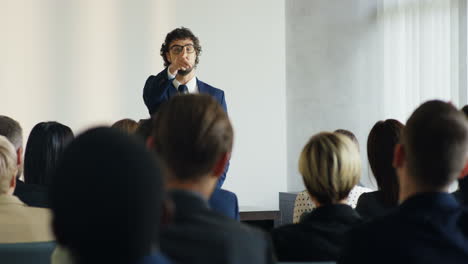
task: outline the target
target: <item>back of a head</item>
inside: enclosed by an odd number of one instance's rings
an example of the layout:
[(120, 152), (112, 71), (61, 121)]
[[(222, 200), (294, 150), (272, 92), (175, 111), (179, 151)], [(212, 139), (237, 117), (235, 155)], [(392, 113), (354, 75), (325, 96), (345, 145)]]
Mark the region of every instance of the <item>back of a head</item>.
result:
[(22, 147), (23, 142), (22, 129), (19, 123), (11, 118), (6, 116), (0, 115), (0, 135), (5, 136), (13, 145), (15, 149), (16, 150), (17, 150), (21, 147)]
[(76, 138), (66, 150), (60, 163), (52, 185), (51, 198), (53, 217), (52, 226), (58, 242), (70, 250), (76, 263), (136, 263), (139, 258), (150, 254), (153, 246), (158, 246), (159, 226), (162, 210), (162, 203), (164, 194), (162, 177), (154, 157), (139, 140), (119, 131), (109, 128), (97, 128), (88, 131)]
[(358, 183), (361, 173), (361, 164), (359, 151), (356, 146), (350, 139), (343, 135), (335, 133), (322, 132), (312, 137), (302, 150), (299, 161), (299, 170), (303, 178), (304, 183), (309, 194), (316, 199), (321, 205), (334, 204), (346, 198), (353, 187)]
[(402, 143), (405, 150), (406, 160), (409, 176), (421, 186), (427, 189), (439, 190), (448, 186), (459, 176), (467, 160), (468, 142), (468, 122), (462, 112), (457, 110), (454, 106), (448, 103), (434, 100), (424, 103), (415, 110), (407, 122), (406, 126), (403, 131), (402, 139)]
[(346, 136), (353, 141), (356, 145), (359, 151), (359, 142), (356, 136), (351, 131), (343, 129), (338, 129), (334, 131), (334, 133), (338, 133)]
[(395, 146), (400, 142), (400, 138), (404, 125), (396, 119), (388, 119), (384, 121), (379, 121), (374, 125), (369, 134), (367, 142), (367, 153), (370, 166), (377, 183), (378, 187), (382, 194), (383, 203), (388, 206), (393, 206), (397, 205), (399, 188), (398, 180), (395, 169), (392, 164)]
[(16, 158), (16, 152), (13, 145), (11, 143), (6, 137), (0, 135), (0, 194), (6, 194), (10, 188), (10, 183), (12, 179), (16, 175), (17, 171)]
[(143, 119), (139, 120), (138, 125), (138, 127), (135, 132), (136, 135), (145, 142), (146, 142), (149, 137), (151, 136), (152, 128), (152, 119), (150, 118), (148, 119)]
[(57, 166), (57, 164), (67, 145), (73, 140), (74, 136), (72, 131), (69, 127), (57, 122), (41, 122), (34, 126), (28, 138), (26, 146), (24, 165), (24, 179), (27, 184), (31, 184), (50, 185), (52, 180), (52, 176)]
[(131, 119), (123, 119), (114, 123), (111, 127), (130, 134), (134, 134), (136, 131), (138, 127), (138, 123), (135, 121)]
[(154, 149), (159, 156), (165, 163), (172, 176), (179, 180), (196, 180), (210, 172), (223, 154), (231, 152), (233, 141), (233, 131), (231, 124), (227, 115), (220, 105), (215, 99), (208, 95), (196, 94), (185, 95), (175, 96), (167, 102), (161, 106), (154, 118), (152, 135), (154, 139)]
[(464, 116), (468, 117), (468, 105), (467, 105), (463, 106), (464, 107), (460, 110), (466, 115)]

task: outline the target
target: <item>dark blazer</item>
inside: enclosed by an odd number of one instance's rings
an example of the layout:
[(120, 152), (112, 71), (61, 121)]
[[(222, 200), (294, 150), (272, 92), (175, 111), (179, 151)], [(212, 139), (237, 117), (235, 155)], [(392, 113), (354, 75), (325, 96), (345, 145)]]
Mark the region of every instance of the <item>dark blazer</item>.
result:
[(355, 209), (362, 218), (367, 220), (382, 216), (390, 212), (395, 209), (397, 205), (393, 206), (389, 206), (385, 205), (382, 201), (381, 191), (373, 191), (375, 192), (363, 193), (359, 198)]
[(337, 261), (345, 242), (345, 233), (362, 222), (360, 217), (350, 206), (343, 204), (337, 204), (319, 207), (308, 214), (297, 224), (291, 224), (280, 227), (272, 231), (272, 237), (276, 255), (279, 261)]
[(186, 263), (227, 264), (233, 264), (254, 263), (258, 264), (267, 263), (274, 263), (272, 248), (268, 236), (260, 231), (247, 226), (210, 210), (205, 200), (199, 194), (181, 190), (173, 190), (169, 193), (175, 205), (175, 215), (172, 223), (162, 231), (160, 244), (162, 252), (169, 256), (174, 262), (182, 264)]
[[(147, 107), (150, 114), (151, 115), (156, 112), (162, 103), (169, 100), (169, 98), (178, 94), (178, 92), (172, 83), (174, 79), (168, 79), (167, 68), (166, 68), (155, 76), (153, 75), (149, 76), (145, 84), (143, 92), (143, 98), (144, 102)], [(227, 114), (227, 107), (223, 90), (216, 88), (205, 83), (197, 79), (197, 85), (200, 93), (208, 94), (212, 96), (220, 103), (222, 107)], [(222, 184), (224, 183), (229, 166), (229, 161), (224, 170), (224, 172), (221, 176), (217, 184), (217, 188), (221, 188)]]
[(236, 220), (239, 220), (239, 213), (238, 200), (236, 194), (232, 192), (222, 189), (216, 189), (210, 198), (209, 203), (210, 207), (215, 211), (223, 215)]
[(340, 263), (392, 263), (433, 264), (448, 263), (468, 263), (468, 211), (460, 205), (450, 193), (422, 193), (409, 198), (401, 204), (399, 208), (384, 217), (376, 219), (353, 230), (350, 235)]
[[(145, 84), (143, 92), (143, 96), (144, 102), (148, 109), (151, 116), (155, 112), (156, 112), (160, 105), (164, 102), (169, 100), (169, 98), (179, 93), (173, 85), (173, 79), (168, 79), (167, 68), (166, 68), (155, 76), (153, 75), (149, 76)], [(214, 97), (221, 105), (227, 113), (227, 107), (223, 90), (214, 87), (201, 81), (197, 79), (197, 85), (200, 93), (208, 94)]]
[(30, 206), (35, 207), (50, 208), (49, 195), (49, 188), (46, 186), (34, 184), (26, 184), (22, 181), (18, 180), (16, 182), (16, 187), (14, 191), (14, 195), (18, 197), (21, 201)]

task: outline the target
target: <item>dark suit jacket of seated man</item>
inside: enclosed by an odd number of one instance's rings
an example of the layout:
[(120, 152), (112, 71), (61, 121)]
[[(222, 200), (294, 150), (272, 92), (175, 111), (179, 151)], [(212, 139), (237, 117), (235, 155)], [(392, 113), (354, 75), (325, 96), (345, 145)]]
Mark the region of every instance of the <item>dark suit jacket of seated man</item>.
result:
[(367, 224), (353, 230), (349, 235), (349, 239), (339, 263), (392, 263), (430, 264), (451, 263), (468, 263), (468, 210), (459, 204), (453, 196), (448, 193), (449, 186), (459, 175), (466, 163), (468, 138), (468, 124), (464, 116), (448, 103), (437, 101), (429, 101), (418, 108), (412, 115), (403, 131), (401, 143), (396, 146), (395, 151), (393, 165), (396, 169), (400, 184), (399, 195), (401, 203), (396, 210)]

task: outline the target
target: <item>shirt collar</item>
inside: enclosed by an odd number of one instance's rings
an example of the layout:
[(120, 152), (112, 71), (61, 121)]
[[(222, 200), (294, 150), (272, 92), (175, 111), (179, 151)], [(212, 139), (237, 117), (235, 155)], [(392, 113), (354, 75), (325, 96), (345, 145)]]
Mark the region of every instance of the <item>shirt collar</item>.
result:
[[(197, 79), (195, 75), (190, 81), (185, 84), (187, 86), (189, 94), (190, 93), (198, 93)], [(173, 83), (174, 86), (177, 90), (180, 84), (181, 86), (181, 84), (178, 80), (174, 78)]]

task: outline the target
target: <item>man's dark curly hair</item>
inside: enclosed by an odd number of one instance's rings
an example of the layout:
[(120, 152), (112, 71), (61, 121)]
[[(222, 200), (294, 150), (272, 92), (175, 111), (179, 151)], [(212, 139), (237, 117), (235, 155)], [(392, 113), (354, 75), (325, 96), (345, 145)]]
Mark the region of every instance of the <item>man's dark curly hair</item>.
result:
[(163, 44), (162, 45), (160, 50), (160, 54), (163, 58), (164, 62), (164, 66), (167, 67), (171, 64), (170, 63), (167, 59), (165, 54), (169, 52), (170, 45), (173, 41), (177, 40), (186, 39), (191, 39), (193, 42), (196, 54), (195, 66), (198, 65), (199, 59), (199, 57), (202, 51), (201, 44), (200, 46), (199, 40), (191, 31), (190, 29), (183, 27), (179, 27), (181, 28), (177, 28), (172, 31), (168, 33)]

